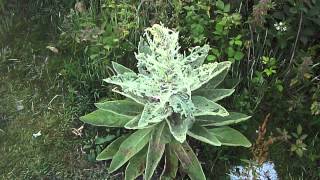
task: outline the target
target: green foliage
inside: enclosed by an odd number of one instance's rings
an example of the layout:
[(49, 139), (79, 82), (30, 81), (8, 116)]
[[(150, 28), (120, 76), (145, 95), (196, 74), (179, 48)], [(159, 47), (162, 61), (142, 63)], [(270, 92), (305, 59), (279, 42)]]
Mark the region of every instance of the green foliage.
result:
[(306, 147), (308, 146), (304, 143), (303, 142), (307, 137), (309, 135), (305, 134), (302, 134), (302, 130), (303, 130), (301, 125), (299, 124), (297, 127), (297, 128), (296, 132), (293, 132), (292, 135), (296, 140), (295, 144), (293, 144), (291, 145), (291, 149), (290, 149), (291, 151), (296, 153), (299, 157), (302, 157), (303, 156), (303, 152), (307, 150)]
[(262, 62), (266, 67), (263, 72), (269, 77), (270, 76), (276, 73), (277, 65), (276, 67), (276, 62), (275, 58), (271, 58), (263, 56), (262, 58)]
[[(140, 122), (140, 118), (149, 119), (160, 98), (157, 93), (147, 100), (154, 103), (145, 108), (144, 97), (132, 95), (125, 100), (118, 100), (121, 96), (115, 93), (100, 79), (109, 77), (114, 73), (121, 74), (133, 72), (138, 75), (135, 66), (137, 62), (132, 53), (149, 51), (137, 49), (139, 37), (144, 28), (161, 22), (180, 31), (180, 52), (197, 55), (207, 63), (221, 62), (227, 60), (233, 62), (231, 66), (191, 93), (191, 102), (181, 101), (181, 94), (172, 97), (168, 106), (174, 106), (176, 111), (184, 113), (183, 117), (190, 114), (186, 113), (194, 104), (194, 126), (188, 128), (187, 136), (204, 141), (202, 145), (193, 140), (188, 141), (201, 162), (205, 164), (203, 171), (209, 179), (224, 179), (229, 167), (240, 159), (250, 159), (250, 152), (239, 148), (211, 148), (211, 144), (221, 144), (249, 146), (247, 142), (236, 131), (225, 126), (244, 121), (250, 117), (240, 113), (228, 112), (229, 116), (213, 115), (226, 113), (226, 109), (238, 110), (254, 115), (250, 124), (239, 124), (235, 127), (252, 139), (255, 137), (256, 121), (270, 111), (272, 118), (267, 129), (272, 130), (278, 128), (287, 129), (292, 138), (284, 143), (272, 145), (270, 149), (270, 160), (274, 161), (281, 179), (318, 179), (319, 143), (318, 130), (320, 126), (319, 45), (319, 24), (320, 0), (300, 0), (212, 1), (207, 0), (197, 1), (132, 1), (98, 0), (68, 1), (36, 0), (32, 1), (0, 0), (0, 70), (4, 75), (0, 77), (1, 84), (0, 88), (2, 107), (0, 113), (1, 154), (5, 154), (0, 175), (3, 179), (54, 178), (82, 178), (89, 171), (82, 171), (85, 158), (91, 162), (98, 160), (111, 160), (125, 139), (137, 130), (151, 128), (149, 142), (127, 162), (126, 177), (117, 174), (110, 178), (133, 179), (145, 173), (146, 178), (150, 177), (155, 167), (162, 164), (161, 156), (165, 161), (162, 179), (175, 179), (176, 175), (185, 175), (178, 170), (179, 161), (172, 145), (175, 139), (168, 125), (174, 128), (173, 132), (177, 135), (185, 131), (188, 124), (175, 113), (164, 120), (154, 118), (152, 122)], [(103, 97), (106, 99), (96, 104), (99, 111), (80, 119), (90, 122), (102, 116), (112, 118), (120, 121), (107, 121), (103, 118), (95, 123), (100, 127), (84, 126), (82, 136), (77, 139), (70, 133), (70, 129), (76, 130), (75, 126), (81, 126), (77, 120), (79, 116), (92, 111), (93, 104)], [(35, 143), (28, 138), (38, 127), (42, 128), (43, 136)], [(30, 115), (15, 110), (17, 98), (23, 99), (24, 110), (34, 113)], [(80, 152), (76, 146), (81, 140), (86, 155), (71, 155), (70, 151)], [(95, 180), (103, 170), (98, 162), (91, 171)], [(188, 47), (196, 46), (207, 43), (207, 48), (196, 47), (188, 51)], [(161, 134), (169, 137), (151, 139), (152, 135)], [(239, 138), (230, 139), (222, 132), (227, 132)], [(152, 151), (150, 145), (159, 146), (160, 151)], [(299, 136), (296, 129), (300, 125), (304, 132)], [(47, 45), (56, 49), (57, 53), (46, 49)], [(117, 87), (116, 91), (123, 95), (123, 88)], [(24, 161), (24, 157), (31, 158), (35, 161)], [(115, 139), (115, 143), (111, 143), (103, 152), (104, 147)], [(308, 138), (299, 139), (307, 132)], [(59, 111), (53, 105), (59, 102)], [(220, 136), (211, 135), (220, 130)], [(232, 94), (237, 83), (237, 93)], [(153, 131), (163, 126), (163, 131)], [(159, 109), (156, 113), (166, 116)], [(109, 127), (124, 127), (124, 130)], [(211, 76), (203, 75), (207, 81)], [(191, 166), (197, 170), (196, 162)], [(38, 117), (39, 112), (47, 115)], [(136, 83), (136, 89), (143, 87)], [(212, 115), (200, 115), (208, 112)], [(51, 115), (60, 115), (52, 119)], [(295, 153), (303, 156), (291, 156)], [(147, 156), (150, 154), (147, 167)], [(196, 170), (185, 170), (192, 173)], [(189, 149), (185, 146), (179, 149)], [(172, 143), (158, 143), (163, 141)]]
[[(178, 157), (182, 167), (191, 179), (206, 179), (197, 158), (186, 141), (187, 134), (196, 139), (215, 146), (225, 145), (251, 147), (250, 143), (240, 132), (228, 127), (211, 128), (217, 126), (223, 126), (246, 120), (250, 117), (239, 113), (230, 113), (220, 105), (214, 102), (232, 94), (233, 89), (217, 89), (215, 95), (211, 95), (212, 101), (201, 95), (201, 91), (196, 92), (200, 95), (193, 96), (192, 92), (200, 88), (205, 84), (214, 84), (210, 87), (215, 87), (223, 80), (225, 72), (230, 66), (230, 62), (203, 64), (209, 49), (207, 45), (193, 48), (188, 55), (179, 54), (178, 33), (166, 28), (161, 25), (156, 24), (146, 30), (145, 37), (140, 39), (137, 56), (139, 74), (113, 61), (113, 67), (117, 75), (103, 80), (105, 81), (120, 86), (122, 90), (114, 89), (114, 91), (130, 99), (111, 101), (95, 104), (99, 109), (80, 118), (84, 122), (94, 125), (110, 127), (123, 127), (137, 130), (129, 136), (122, 142), (122, 138), (112, 143), (98, 156), (97, 160), (109, 159), (115, 151), (108, 172), (113, 172), (129, 161), (126, 178), (137, 177), (141, 172), (141, 166), (132, 167), (140, 164), (131, 158), (143, 159), (139, 152), (149, 143), (146, 159), (144, 178), (150, 180), (163, 155), (169, 153), (165, 160), (176, 165), (172, 152)], [(163, 176), (172, 176), (176, 173), (164, 169)], [(206, 126), (211, 127), (209, 130)]]

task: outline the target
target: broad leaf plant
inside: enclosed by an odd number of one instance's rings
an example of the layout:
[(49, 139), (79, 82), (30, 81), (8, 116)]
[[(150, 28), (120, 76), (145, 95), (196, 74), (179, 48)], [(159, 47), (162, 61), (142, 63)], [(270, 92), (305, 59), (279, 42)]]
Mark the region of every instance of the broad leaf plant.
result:
[(97, 126), (126, 128), (132, 130), (132, 133), (125, 134), (115, 140), (110, 144), (97, 156), (97, 160), (112, 160), (108, 172), (114, 172), (127, 163), (125, 171), (125, 180), (135, 179), (142, 174), (145, 180), (150, 180), (163, 157), (164, 165), (160, 179), (175, 179), (179, 164), (192, 180), (206, 180), (205, 176), (196, 155), (186, 140), (187, 135), (191, 137), (214, 146), (222, 145), (251, 147), (251, 143), (239, 132), (228, 125), (247, 120), (250, 116), (235, 112), (229, 112), (216, 102), (234, 93), (234, 89), (223, 89), (218, 86), (224, 79), (230, 67), (231, 63), (227, 61), (204, 64), (209, 49), (208, 45), (194, 47), (187, 53), (181, 54), (178, 42), (178, 33), (156, 23), (151, 28), (147, 28), (144, 35), (141, 39), (136, 54), (138, 73), (115, 62), (111, 63), (117, 75), (103, 80), (117, 86), (114, 91), (126, 97), (126, 99), (96, 103), (97, 110), (80, 118), (84, 122)]

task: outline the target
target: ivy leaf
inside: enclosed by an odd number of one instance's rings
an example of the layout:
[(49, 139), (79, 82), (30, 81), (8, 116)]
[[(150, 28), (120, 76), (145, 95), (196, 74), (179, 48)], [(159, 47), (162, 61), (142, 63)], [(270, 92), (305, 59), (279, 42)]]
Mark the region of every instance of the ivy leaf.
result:
[(188, 135), (196, 139), (209, 144), (215, 146), (221, 146), (221, 143), (216, 136), (212, 134), (204, 127), (197, 125), (193, 125), (193, 127), (188, 131)]
[(141, 150), (148, 142), (150, 138), (151, 127), (146, 129), (144, 129), (138, 130), (132, 134), (120, 145), (119, 149), (112, 159), (112, 161), (109, 168), (109, 173), (111, 173), (115, 171), (128, 161), (128, 160)]
[(210, 129), (208, 129), (208, 132), (212, 133), (221, 143), (222, 145), (233, 146), (237, 146), (250, 147), (251, 145), (250, 141), (246, 138), (243, 134), (236, 130), (227, 126), (225, 127), (221, 127)]
[(207, 59), (210, 63), (210, 61), (214, 61), (218, 58), (214, 55), (209, 55), (208, 54)]
[(146, 168), (145, 173), (145, 178), (146, 180), (150, 180), (158, 164), (161, 159), (165, 149), (165, 144), (160, 140), (164, 137), (166, 137), (163, 134), (166, 123), (161, 123), (154, 128), (151, 134), (151, 137), (149, 142), (149, 146), (147, 154)]
[(179, 164), (178, 159), (174, 152), (173, 148), (171, 144), (167, 144), (166, 148), (165, 149), (165, 163), (162, 174), (161, 173), (160, 180), (173, 180), (177, 177), (176, 176), (178, 170), (178, 166)]
[(234, 55), (234, 58), (239, 61), (240, 60), (242, 60), (244, 56), (244, 54), (240, 51), (236, 51)]
[(125, 180), (133, 180), (137, 178), (138, 176), (142, 175), (145, 169), (146, 158), (147, 154), (147, 147), (144, 147), (142, 150), (131, 158), (126, 168), (125, 173)]
[(222, 35), (222, 32), (223, 34), (225, 24), (224, 23), (218, 22), (215, 26), (215, 30), (217, 31), (213, 32), (218, 35)]
[(99, 103), (95, 103), (96, 107), (102, 110), (111, 112), (119, 115), (130, 116), (135, 116), (142, 112), (143, 108), (143, 105), (140, 104), (128, 99), (124, 99), (126, 100), (106, 101), (108, 102)]
[(193, 95), (196, 95), (205, 97), (210, 100), (214, 102), (218, 101), (222, 99), (231, 95), (235, 90), (233, 89), (217, 89), (205, 88), (201, 88), (193, 93)]
[(228, 47), (227, 49), (227, 53), (228, 57), (234, 57), (235, 53), (234, 49), (232, 47)]
[(112, 60), (112, 65), (114, 70), (115, 70), (117, 74), (130, 73), (134, 73), (135, 75), (135, 72), (128, 68), (124, 66), (113, 61)]
[(220, 0), (218, 0), (217, 2), (216, 0), (216, 5), (219, 10), (224, 10), (224, 2)]
[(241, 113), (235, 112), (229, 112), (229, 115), (227, 116), (221, 117), (223, 116), (200, 116), (196, 118), (196, 122), (203, 126), (223, 126), (238, 123), (249, 119), (252, 117)]
[(235, 40), (235, 44), (241, 47), (242, 45), (242, 41), (240, 40)]
[(84, 116), (80, 117), (80, 120), (86, 123), (91, 124), (96, 126), (115, 127), (122, 127), (128, 122), (135, 117), (129, 116), (125, 116), (117, 114), (111, 112), (98, 109), (98, 110), (95, 111)]
[(185, 143), (182, 144), (178, 143), (174, 143), (173, 146), (174, 151), (179, 160), (184, 171), (187, 173), (191, 180), (206, 180), (206, 178), (203, 172), (201, 165), (192, 149), (189, 145), (189, 144), (185, 142)]
[(129, 135), (124, 135), (120, 137), (115, 140), (106, 147), (96, 158), (97, 161), (107, 160), (112, 159), (113, 155), (117, 152), (121, 144), (128, 136)]
[(224, 7), (223, 11), (226, 13), (230, 12), (230, 4), (226, 4)]
[(218, 104), (201, 96), (193, 96), (192, 98), (192, 102), (194, 103), (196, 110), (195, 108), (194, 116), (212, 115), (224, 116), (228, 116), (229, 114), (225, 108)]

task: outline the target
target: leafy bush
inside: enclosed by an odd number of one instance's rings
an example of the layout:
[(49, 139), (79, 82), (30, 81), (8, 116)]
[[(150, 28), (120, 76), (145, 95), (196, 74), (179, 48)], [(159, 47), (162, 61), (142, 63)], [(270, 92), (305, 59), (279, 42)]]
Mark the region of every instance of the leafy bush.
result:
[(123, 127), (137, 131), (123, 135), (115, 140), (98, 155), (97, 160), (105, 160), (112, 159), (109, 172), (113, 172), (129, 161), (126, 170), (126, 179), (134, 179), (144, 172), (145, 179), (150, 179), (164, 154), (166, 162), (161, 177), (175, 178), (178, 167), (178, 160), (191, 179), (206, 179), (199, 162), (195, 154), (186, 140), (186, 135), (214, 146), (222, 145), (251, 147), (251, 143), (239, 132), (228, 125), (246, 120), (251, 116), (229, 111), (215, 102), (232, 94), (235, 89), (220, 89), (218, 86), (224, 78), (231, 64), (227, 62), (203, 64), (209, 50), (208, 45), (193, 47), (188, 56), (179, 54), (178, 33), (166, 28), (161, 25), (156, 24), (146, 29), (145, 38), (141, 38), (136, 56), (138, 63), (139, 74), (113, 61), (113, 67), (117, 75), (103, 80), (109, 83), (120, 86), (122, 90), (114, 89), (114, 91), (126, 97), (128, 99), (96, 103), (98, 110), (81, 117), (82, 121), (96, 126), (117, 127)]

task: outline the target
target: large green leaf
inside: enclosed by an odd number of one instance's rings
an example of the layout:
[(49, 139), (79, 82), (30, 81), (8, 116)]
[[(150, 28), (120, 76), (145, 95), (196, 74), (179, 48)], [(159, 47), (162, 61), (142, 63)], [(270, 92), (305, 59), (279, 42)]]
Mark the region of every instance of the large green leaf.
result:
[(204, 45), (203, 47), (197, 46), (193, 48), (190, 50), (190, 54), (186, 57), (184, 58), (184, 62), (185, 60), (187, 64), (190, 64), (193, 68), (197, 68), (201, 66), (206, 58), (208, 54), (209, 49), (210, 51), (210, 46), (208, 45)]
[(193, 102), (196, 109), (194, 113), (194, 116), (212, 115), (227, 116), (229, 115), (228, 111), (225, 108), (218, 104), (212, 101), (207, 99), (207, 98), (200, 96), (192, 96), (192, 102)]
[(196, 139), (209, 144), (212, 145), (217, 146), (221, 146), (221, 143), (216, 136), (215, 136), (211, 133), (204, 127), (196, 125), (192, 125), (194, 126), (188, 131), (188, 135)]
[(86, 123), (91, 124), (97, 126), (116, 127), (122, 127), (128, 122), (135, 117), (125, 116), (113, 113), (109, 111), (105, 111), (99, 109), (95, 111), (84, 116), (80, 117), (80, 120)]
[(193, 93), (193, 95), (197, 95), (205, 97), (210, 100), (215, 102), (231, 95), (234, 91), (234, 89), (217, 89), (205, 88), (201, 88)]
[(176, 175), (178, 170), (178, 166), (179, 164), (177, 156), (176, 156), (172, 146), (172, 144), (167, 144), (165, 150), (165, 163), (163, 171), (161, 175), (160, 180), (172, 180), (176, 179)]
[(162, 122), (153, 128), (153, 129), (149, 143), (149, 147), (148, 149), (146, 166), (145, 175), (145, 179), (147, 180), (151, 179), (152, 176), (158, 164), (161, 159), (165, 149), (165, 144), (160, 140), (164, 137), (163, 134), (166, 123), (164, 122)]
[(122, 95), (123, 95), (123, 96), (133, 100), (138, 103), (142, 105), (144, 105), (146, 102), (146, 100), (141, 97), (138, 96), (132, 93), (128, 92), (127, 93), (120, 91), (116, 88), (112, 89), (113, 93), (114, 92)]
[(109, 169), (109, 173), (113, 172), (119, 168), (124, 164), (132, 157), (142, 149), (148, 142), (150, 138), (151, 127), (146, 129), (144, 129), (138, 130), (128, 137), (120, 146), (118, 151), (114, 156), (110, 165)]
[(222, 145), (233, 146), (239, 146), (250, 147), (251, 145), (250, 141), (246, 138), (243, 134), (236, 130), (227, 126), (225, 127), (220, 127), (216, 128), (208, 129), (208, 131), (218, 138)]
[(127, 129), (143, 129), (144, 127), (142, 128), (138, 126), (138, 123), (141, 117), (141, 115), (138, 115), (135, 117), (127, 123), (126, 123), (124, 127)]
[(128, 68), (124, 66), (113, 61), (112, 60), (112, 65), (114, 70), (115, 70), (117, 74), (130, 73), (135, 73), (135, 72)]
[(168, 125), (171, 133), (176, 140), (182, 143), (183, 142), (185, 141), (188, 130), (192, 125), (194, 121), (194, 119), (190, 117), (188, 118), (182, 117), (178, 114), (173, 114), (173, 115), (167, 118), (166, 119)]
[(187, 173), (191, 180), (206, 180), (206, 178), (202, 169), (201, 165), (192, 149), (189, 145), (189, 144), (185, 142), (182, 144), (178, 143), (174, 143), (173, 146), (175, 153), (177, 156), (179, 160), (184, 171)]
[(229, 68), (225, 68), (227, 69), (223, 69), (223, 71), (222, 71), (217, 75), (208, 81), (202, 88), (213, 89), (217, 87), (225, 78), (229, 70)]
[(112, 159), (112, 158), (114, 155), (118, 150), (121, 144), (128, 136), (129, 135), (124, 135), (120, 137), (115, 140), (106, 147), (96, 158), (97, 161), (106, 160)]
[(99, 103), (95, 103), (96, 107), (102, 110), (108, 111), (119, 115), (130, 116), (135, 116), (140, 113), (141, 113), (143, 109), (143, 105), (140, 104), (128, 99), (124, 99), (126, 100), (106, 101), (108, 102)]
[(148, 44), (141, 36), (140, 39), (138, 46), (138, 53), (143, 53), (147, 55), (151, 55), (152, 53), (152, 51), (148, 45)]
[(157, 123), (164, 120), (169, 114), (167, 114), (164, 110), (164, 109), (161, 105), (153, 103), (149, 103), (145, 104), (143, 111), (141, 115), (141, 117), (138, 123), (138, 127), (144, 127), (148, 125), (150, 123)]
[(142, 175), (145, 169), (146, 160), (147, 152), (147, 146), (146, 146), (138, 153), (130, 159), (125, 171), (125, 180), (135, 180), (138, 176)]
[(231, 67), (231, 62), (227, 61), (224, 62), (204, 64), (198, 68), (194, 69), (190, 75), (192, 78), (193, 83), (191, 86), (191, 90), (193, 91), (199, 88), (203, 85), (209, 82), (210, 80), (211, 79), (217, 76), (223, 72), (224, 70), (229, 69), (230, 65)]
[(222, 88), (231, 89), (235, 89), (236, 86), (240, 83), (241, 79), (239, 78), (226, 78), (222, 83), (217, 86), (217, 88)]
[(246, 115), (241, 113), (235, 112), (229, 112), (229, 116), (221, 117), (223, 116), (200, 116), (196, 118), (196, 122), (201, 125), (204, 126), (223, 126), (238, 123), (246, 120), (250, 118), (251, 116)]

